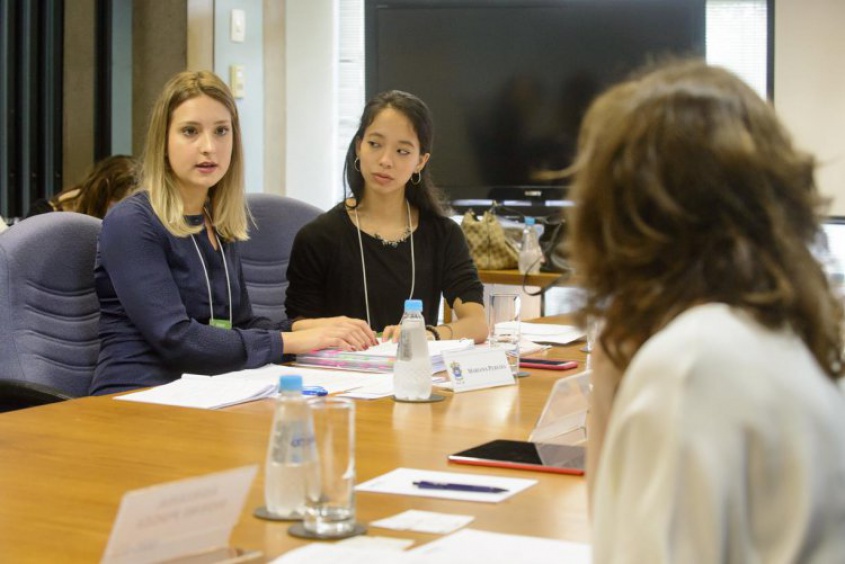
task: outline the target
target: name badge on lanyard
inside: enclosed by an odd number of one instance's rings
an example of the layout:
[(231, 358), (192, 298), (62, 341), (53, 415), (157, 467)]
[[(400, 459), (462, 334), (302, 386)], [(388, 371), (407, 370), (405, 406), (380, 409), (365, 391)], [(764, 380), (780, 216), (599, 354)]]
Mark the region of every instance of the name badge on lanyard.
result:
[(214, 235), (221, 253), (227, 285), (227, 290), (229, 302), (229, 319), (216, 319), (213, 314), (213, 307), (212, 290), (209, 275), (199, 247), (193, 234), (191, 237), (197, 252), (204, 274), (207, 286), (210, 312), (209, 325), (221, 329), (232, 329), (232, 303), (231, 286), (225, 252), (215, 231)]
[(231, 321), (223, 319), (219, 319), (211, 318), (208, 325), (223, 329), (231, 329), (232, 325)]

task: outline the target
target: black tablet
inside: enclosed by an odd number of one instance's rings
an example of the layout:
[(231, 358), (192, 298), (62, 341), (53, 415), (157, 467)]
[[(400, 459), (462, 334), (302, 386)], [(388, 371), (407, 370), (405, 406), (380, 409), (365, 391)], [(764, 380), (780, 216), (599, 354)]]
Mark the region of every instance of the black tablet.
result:
[(462, 464), (499, 467), (578, 475), (583, 475), (585, 470), (585, 447), (576, 445), (562, 445), (510, 440), (495, 440), (451, 455), (447, 458), (452, 462)]

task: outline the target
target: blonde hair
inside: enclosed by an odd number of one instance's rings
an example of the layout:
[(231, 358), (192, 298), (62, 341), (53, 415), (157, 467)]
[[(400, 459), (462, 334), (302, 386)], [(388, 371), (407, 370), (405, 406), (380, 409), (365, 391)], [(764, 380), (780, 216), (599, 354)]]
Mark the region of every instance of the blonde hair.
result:
[(641, 345), (683, 311), (700, 303), (724, 303), (745, 311), (767, 328), (790, 327), (802, 339), (823, 370), (834, 380), (842, 374), (842, 332), (843, 310), (811, 248), (820, 231), (819, 219), (825, 204), (814, 183), (814, 158), (797, 150), (770, 106), (731, 72), (699, 62), (676, 62), (608, 90), (591, 106), (582, 125), (571, 193), (573, 200), (568, 247), (588, 295), (580, 321), (603, 317), (602, 345), (616, 365), (624, 370)]
[(169, 232), (178, 237), (184, 237), (201, 232), (204, 227), (189, 225), (184, 218), (184, 207), (167, 154), (168, 135), (173, 112), (184, 102), (202, 95), (207, 96), (224, 105), (231, 115), (233, 140), (230, 166), (223, 178), (209, 190), (211, 222), (223, 240), (248, 240), (248, 212), (245, 205), (242, 140), (236, 104), (228, 88), (220, 78), (208, 71), (182, 71), (168, 81), (153, 108), (144, 151), (142, 182), (148, 192), (153, 211)]

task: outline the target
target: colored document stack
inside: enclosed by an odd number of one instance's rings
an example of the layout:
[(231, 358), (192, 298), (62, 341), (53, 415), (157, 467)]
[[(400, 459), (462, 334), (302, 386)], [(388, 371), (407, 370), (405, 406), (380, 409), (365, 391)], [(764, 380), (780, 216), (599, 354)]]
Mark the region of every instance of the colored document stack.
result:
[[(362, 372), (392, 373), (397, 353), (398, 344), (394, 342), (384, 342), (365, 351), (359, 352), (349, 352), (331, 349), (311, 352), (297, 356), (296, 364), (300, 365), (350, 370)], [(447, 350), (466, 350), (474, 347), (474, 342), (469, 339), (455, 340), (429, 341), (428, 343), (432, 366), (432, 374), (446, 370), (441, 352)]]

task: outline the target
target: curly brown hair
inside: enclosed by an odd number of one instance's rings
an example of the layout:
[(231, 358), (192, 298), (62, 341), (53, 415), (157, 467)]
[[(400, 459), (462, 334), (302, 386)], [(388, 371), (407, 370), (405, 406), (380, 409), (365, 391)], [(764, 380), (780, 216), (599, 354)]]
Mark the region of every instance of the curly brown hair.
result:
[(576, 206), (570, 210), (571, 234), (567, 246), (587, 294), (579, 321), (604, 320), (600, 341), (615, 364), (624, 370), (641, 345), (679, 314), (698, 303), (719, 302), (744, 310), (769, 329), (788, 326), (803, 340), (824, 371), (834, 379), (842, 375), (842, 308), (811, 249), (820, 231), (820, 221), (826, 202), (818, 193), (814, 179), (815, 159), (796, 150), (772, 108), (734, 74), (698, 61), (674, 61), (608, 90), (593, 103), (582, 125), (571, 193)]

